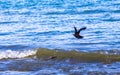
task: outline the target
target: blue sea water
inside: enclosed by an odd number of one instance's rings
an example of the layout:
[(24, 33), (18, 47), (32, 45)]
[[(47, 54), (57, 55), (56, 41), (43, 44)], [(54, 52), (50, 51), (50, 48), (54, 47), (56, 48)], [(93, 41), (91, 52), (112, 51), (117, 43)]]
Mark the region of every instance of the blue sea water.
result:
[[(0, 74), (3, 75), (29, 75), (32, 73), (36, 75), (42, 74), (41, 75), (47, 74), (46, 71), (51, 75), (68, 75), (69, 73), (73, 74), (77, 72), (78, 73), (78, 67), (75, 65), (70, 65), (67, 61), (65, 65), (63, 62), (58, 63), (49, 68), (50, 67), (42, 68), (33, 66), (32, 69), (30, 67), (25, 73), (22, 67), (22, 70), (18, 69), (17, 68), (17, 71), (15, 66), (10, 67), (11, 64), (14, 64), (19, 62), (23, 63), (23, 59), (26, 64), (29, 61), (33, 61), (28, 64), (35, 65), (38, 61), (39, 60), (25, 59), (24, 57), (35, 54), (38, 47), (39, 48), (58, 49), (67, 50), (65, 51), (75, 50), (89, 52), (93, 52), (101, 50), (108, 52), (111, 51), (117, 51), (116, 54), (120, 52), (120, 20), (120, 1), (118, 0), (0, 0), (0, 60), (1, 58), (0, 65)], [(94, 66), (94, 63), (81, 63), (80, 66), (84, 66), (84, 68), (79, 73), (81, 74), (85, 74), (85, 75), (89, 72), (93, 71), (99, 71), (103, 73), (102, 69), (106, 69), (105, 73), (111, 73), (116, 74), (120, 71), (120, 67), (118, 67), (119, 63), (114, 63), (110, 65), (106, 65), (108, 66), (102, 64), (102, 67), (97, 65), (101, 65), (100, 63), (96, 63)], [(87, 27), (87, 29), (81, 32), (81, 35), (85, 37), (82, 39), (78, 39), (73, 36), (74, 32), (74, 27), (75, 25), (78, 29), (83, 27)], [(65, 72), (60, 69), (55, 69), (56, 65), (61, 67), (66, 66), (72, 67), (75, 70), (69, 70), (69, 72)], [(16, 58), (16, 60), (10, 59), (8, 58)], [(7, 58), (7, 60), (1, 60), (5, 58)], [(10, 63), (8, 64), (6, 66), (6, 63)], [(114, 69), (110, 68), (112, 67), (116, 69)], [(50, 62), (53, 64), (53, 61)], [(93, 70), (92, 68), (93, 66), (94, 68)], [(96, 68), (98, 69), (96, 70), (94, 69)], [(59, 65), (62, 64), (64, 65)], [(46, 66), (41, 66), (44, 67)]]

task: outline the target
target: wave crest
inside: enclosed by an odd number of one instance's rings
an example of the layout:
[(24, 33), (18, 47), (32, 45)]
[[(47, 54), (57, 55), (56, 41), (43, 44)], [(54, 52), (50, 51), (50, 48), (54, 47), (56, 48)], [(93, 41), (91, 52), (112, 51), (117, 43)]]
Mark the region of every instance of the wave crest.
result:
[(27, 50), (23, 51), (15, 51), (11, 50), (7, 50), (5, 51), (1, 51), (0, 54), (0, 59), (4, 59), (13, 58), (23, 58), (33, 55), (37, 54), (36, 53), (36, 51), (34, 50), (29, 50), (25, 51)]

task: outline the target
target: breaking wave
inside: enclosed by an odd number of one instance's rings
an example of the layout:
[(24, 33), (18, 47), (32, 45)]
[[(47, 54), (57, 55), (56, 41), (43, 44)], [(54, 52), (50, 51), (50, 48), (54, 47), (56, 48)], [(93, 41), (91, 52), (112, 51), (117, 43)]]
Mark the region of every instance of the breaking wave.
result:
[(28, 56), (30, 56), (36, 54), (36, 51), (34, 50), (29, 50), (25, 51), (27, 50), (23, 51), (15, 51), (11, 50), (7, 50), (5, 51), (1, 51), (0, 54), (0, 59), (6, 59), (11, 58), (9, 59), (14, 58), (24, 58)]
[(66, 60), (68, 59), (72, 61), (81, 62), (101, 62), (106, 63), (119, 62), (120, 60), (120, 51), (118, 50), (105, 50), (107, 51), (103, 50), (99, 50), (94, 52), (95, 51), (89, 52), (82, 52), (75, 50), (68, 51), (64, 50), (55, 49), (53, 50), (44, 48), (40, 48), (35, 50), (31, 50), (15, 51), (11, 50), (3, 51), (0, 52), (0, 59), (9, 59), (18, 58), (16, 59), (21, 58), (29, 58), (33, 57), (31, 58), (36, 57), (37, 59), (52, 60), (54, 59), (59, 60)]

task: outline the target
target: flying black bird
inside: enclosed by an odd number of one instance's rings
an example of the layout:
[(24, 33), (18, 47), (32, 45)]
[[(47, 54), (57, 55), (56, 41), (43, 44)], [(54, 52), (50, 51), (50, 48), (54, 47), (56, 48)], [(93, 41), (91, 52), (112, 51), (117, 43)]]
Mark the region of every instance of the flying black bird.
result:
[(84, 37), (80, 35), (80, 33), (81, 31), (86, 29), (86, 27), (80, 28), (78, 31), (77, 28), (74, 26), (75, 33), (73, 35), (77, 38), (79, 39)]

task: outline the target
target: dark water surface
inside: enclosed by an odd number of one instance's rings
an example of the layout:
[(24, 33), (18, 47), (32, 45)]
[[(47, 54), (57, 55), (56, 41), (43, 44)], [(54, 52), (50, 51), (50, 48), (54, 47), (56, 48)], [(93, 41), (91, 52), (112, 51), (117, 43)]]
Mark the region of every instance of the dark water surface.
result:
[[(107, 75), (111, 74), (114, 75), (119, 75), (120, 73), (119, 61), (120, 49), (120, 1), (118, 0), (72, 0), (74, 1), (68, 0), (0, 0), (0, 75), (56, 75), (80, 75), (78, 74), (87, 75), (100, 75), (98, 74)], [(80, 56), (79, 52), (83, 52), (91, 53), (89, 57), (92, 57), (96, 59), (100, 59), (98, 57), (94, 57), (96, 55), (91, 55), (93, 53), (97, 53), (97, 56), (99, 56), (99, 54), (103, 54), (102, 56), (100, 55), (100, 57), (106, 56), (106, 54), (111, 55), (117, 55), (117, 57), (111, 56), (107, 56), (107, 58), (101, 58), (102, 59), (107, 59), (102, 61), (97, 61), (90, 58), (91, 62), (86, 61), (84, 62), (80, 62), (84, 60), (75, 55), (77, 52)], [(50, 60), (42, 60), (47, 57), (51, 54), (50, 56), (56, 56), (54, 53), (55, 49), (56, 49), (60, 51), (64, 51), (66, 52), (65, 57), (67, 59), (58, 60), (60, 59)], [(74, 30), (73, 28), (75, 25), (77, 28), (86, 27), (88, 28), (86, 30), (81, 32), (81, 34), (85, 37), (82, 39), (77, 39), (73, 36)], [(52, 49), (53, 53), (53, 54), (48, 52), (52, 50), (50, 50), (46, 51), (47, 55), (44, 55), (44, 52), (42, 52), (44, 57), (37, 57), (40, 56), (36, 54), (41, 48)], [(70, 55), (68, 51), (72, 51), (74, 58), (72, 57), (67, 56), (67, 54)], [(103, 63), (107, 61), (109, 64)], [(75, 52), (74, 54), (74, 50), (78, 51)], [(86, 54), (85, 57), (88, 55), (90, 54)], [(78, 60), (78, 57), (80, 61), (75, 61)], [(84, 57), (83, 54), (81, 57)], [(72, 62), (71, 58), (73, 58)]]

